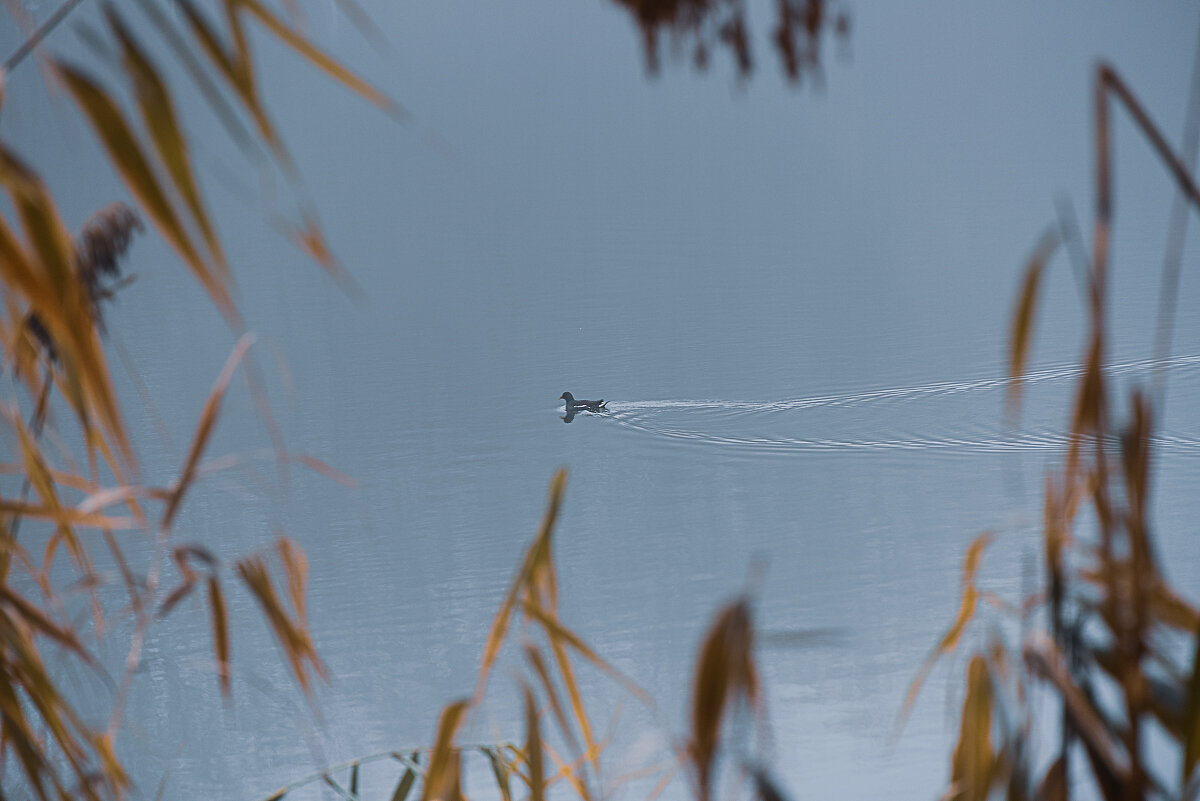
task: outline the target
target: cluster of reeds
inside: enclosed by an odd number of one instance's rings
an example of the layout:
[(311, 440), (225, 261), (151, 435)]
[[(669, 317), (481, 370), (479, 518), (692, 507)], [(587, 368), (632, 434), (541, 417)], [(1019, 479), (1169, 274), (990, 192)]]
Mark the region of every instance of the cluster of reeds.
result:
[[(149, 628), (197, 589), (203, 590), (213, 633), (214, 672), (226, 698), (232, 692), (226, 584), (233, 577), (257, 601), (300, 688), (311, 698), (315, 678), (327, 675), (311, 637), (305, 610), (306, 558), (293, 541), (281, 536), (272, 549), (279, 567), (273, 572), (265, 552), (228, 561), (175, 529), (178, 512), (198, 480), (232, 463), (204, 459), (227, 389), (241, 366), (276, 445), (281, 483), (293, 461), (337, 477), (337, 473), (311, 457), (286, 452), (272, 419), (246, 331), (233, 300), (231, 271), (191, 164), (187, 137), (161, 73), (124, 15), (129, 11), (104, 3), (103, 14), (137, 117), (129, 118), (117, 97), (81, 68), (44, 54), (38, 59), (46, 79), (64, 87), (90, 125), (135, 205), (115, 203), (96, 213), (73, 238), (44, 182), (6, 143), (0, 142), (0, 190), (6, 192), (14, 215), (0, 215), (0, 345), (7, 375), (0, 404), (0, 419), (16, 452), (0, 469), (13, 480), (0, 486), (0, 764), (6, 797), (121, 799), (131, 785), (118, 754), (118, 734)], [(101, 342), (105, 329), (102, 306), (131, 279), (122, 276), (121, 261), (144, 219), (163, 237), (208, 293), (239, 339), (208, 397), (175, 479), (164, 487), (143, 483)], [(182, 33), (153, 0), (138, 0), (142, 16), (189, 72), (211, 109), (258, 170), (280, 170), (302, 196), (298, 173), (262, 102), (246, 28), (255, 23), (324, 73), (391, 113), (400, 114), (397, 105), (317, 49), (294, 25), (256, 0), (223, 0), (224, 31), (188, 0), (176, 0), (187, 27)], [(63, 664), (74, 659), (112, 686), (109, 720), (103, 727), (89, 725), (59, 684)], [(342, 277), (309, 204), (303, 202), (300, 223), (274, 222), (294, 243), (338, 278)], [(87, 640), (106, 636), (111, 616), (133, 619), (122, 674), (112, 681), (93, 656)], [(71, 619), (72, 598), (81, 591), (89, 598), (92, 632), (86, 636)], [(96, 568), (98, 549), (106, 549), (119, 577), (112, 580)], [(74, 453), (60, 444), (77, 439), (60, 428), (74, 424), (84, 452)], [(34, 49), (30, 45), (4, 63), (12, 70)], [(122, 588), (115, 607), (108, 582)], [(40, 41), (46, 30), (30, 31), (30, 42)]]
[[(741, 776), (764, 801), (780, 801), (783, 797), (765, 761), (750, 752), (740, 737), (730, 733), (730, 721), (747, 714), (766, 720), (754, 652), (752, 606), (749, 597), (739, 597), (718, 610), (700, 648), (693, 680), (690, 731), (679, 738), (667, 734), (668, 747), (629, 773), (608, 780), (601, 768), (616, 720), (615, 715), (604, 736), (599, 736), (579, 687), (577, 665), (581, 662), (601, 671), (653, 715), (656, 704), (638, 685), (607, 662), (560, 618), (558, 578), (553, 559), (553, 533), (566, 485), (566, 471), (561, 469), (552, 478), (548, 506), (541, 525), (499, 607), (484, 647), (474, 696), (453, 702), (443, 709), (431, 747), (414, 751), (393, 751), (367, 756), (297, 780), (263, 800), (279, 801), (300, 788), (322, 782), (348, 801), (357, 801), (361, 766), (383, 760), (402, 766), (390, 798), (402, 801), (418, 786), (422, 801), (463, 801), (464, 758), (471, 756), (488, 760), (499, 797), (506, 801), (522, 797), (543, 801), (554, 785), (563, 785), (584, 801), (607, 797), (631, 780), (654, 780), (647, 798), (656, 799), (674, 780), (685, 777), (697, 801), (711, 801), (715, 796), (720, 766), (731, 765), (735, 782)], [(467, 717), (480, 706), (500, 654), (513, 639), (525, 668), (518, 678), (524, 709), (525, 741), (519, 744), (461, 745), (456, 738)]]
[[(947, 798), (977, 800), (1000, 794), (1010, 799), (1064, 799), (1081, 794), (1116, 801), (1150, 798), (1197, 798), (1200, 787), (1200, 612), (1171, 588), (1156, 554), (1149, 515), (1155, 403), (1143, 389), (1132, 391), (1125, 419), (1118, 421), (1105, 368), (1108, 247), (1112, 202), (1110, 105), (1115, 99), (1129, 114), (1179, 187), (1181, 209), (1200, 209), (1200, 195), (1183, 158), (1175, 154), (1128, 87), (1110, 66), (1100, 65), (1095, 80), (1097, 202), (1090, 257), (1070, 225), (1059, 225), (1042, 237), (1027, 268), (1014, 317), (1011, 351), (1010, 413), (1017, 410), (1041, 277), (1058, 245), (1065, 241), (1085, 276), (1089, 327), (1081, 377), (1076, 389), (1070, 424), (1071, 438), (1060, 469), (1045, 475), (1042, 544), (1044, 578), (1039, 589), (1017, 605), (995, 604), (1018, 620), (1019, 642), (1009, 642), (998, 632), (968, 662), (957, 746), (953, 752)], [(993, 535), (985, 533), (973, 542), (965, 559), (962, 603), (955, 620), (914, 682), (907, 703), (911, 704), (932, 662), (959, 647), (984, 595), (975, 578), (984, 550)], [(1169, 288), (1176, 281), (1182, 218), (1177, 214), (1164, 280)], [(1174, 311), (1167, 307), (1159, 312), (1168, 327)], [(1052, 748), (1035, 747), (1050, 735)], [(1055, 713), (1046, 717), (1046, 695)], [(1164, 762), (1177, 775), (1162, 775)], [(1160, 347), (1171, 339), (1160, 332)], [(1163, 298), (1174, 304), (1172, 289)]]

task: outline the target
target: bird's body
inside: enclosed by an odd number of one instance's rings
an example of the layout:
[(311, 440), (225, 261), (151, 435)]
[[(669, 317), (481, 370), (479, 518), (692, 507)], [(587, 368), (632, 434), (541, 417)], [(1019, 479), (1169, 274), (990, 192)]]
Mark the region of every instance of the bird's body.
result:
[(606, 407), (606, 403), (604, 399), (596, 400), (587, 400), (575, 399), (570, 392), (565, 392), (560, 396), (560, 400), (564, 400), (568, 412), (583, 410), (596, 412), (600, 411)]

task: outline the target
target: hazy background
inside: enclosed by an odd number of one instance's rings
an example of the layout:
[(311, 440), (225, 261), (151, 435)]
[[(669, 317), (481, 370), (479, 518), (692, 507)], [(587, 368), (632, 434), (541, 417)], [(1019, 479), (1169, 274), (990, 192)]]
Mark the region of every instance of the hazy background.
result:
[[(248, 471), (212, 480), (188, 500), (176, 531), (231, 558), (267, 544), (282, 531), (301, 542), (311, 560), (310, 614), (318, 645), (334, 676), (312, 718), (248, 595), (233, 596), (234, 703), (220, 704), (206, 609), (188, 603), (155, 631), (122, 736), (140, 797), (150, 798), (166, 772), (166, 798), (256, 798), (329, 762), (428, 743), (441, 705), (471, 690), (488, 623), (540, 518), (550, 474), (562, 464), (572, 472), (557, 541), (565, 619), (659, 700), (662, 720), (681, 733), (694, 649), (717, 603), (739, 591), (756, 556), (768, 566), (758, 591), (758, 622), (770, 633), (817, 632), (796, 646), (762, 648), (778, 772), (794, 798), (935, 798), (946, 784), (961, 661), (937, 670), (901, 739), (887, 742), (909, 680), (956, 610), (964, 547), (985, 528), (1000, 534), (984, 566), (985, 586), (1012, 600), (1033, 579), (1043, 471), (1059, 457), (1072, 365), (1081, 353), (1080, 301), (1065, 259), (1048, 272), (1032, 363), (1051, 372), (1031, 387), (1019, 429), (1002, 422), (1005, 341), (1020, 271), (1061, 195), (1088, 225), (1092, 200), (1091, 72), (1100, 57), (1113, 63), (1174, 142), (1181, 131), (1199, 18), (1193, 3), (852, 2), (849, 40), (825, 42), (823, 84), (788, 85), (767, 40), (773, 5), (750, 3), (757, 70), (742, 81), (723, 52), (703, 74), (667, 57), (661, 75), (648, 76), (637, 28), (618, 6), (601, 0), (363, 3), (395, 51), (376, 52), (327, 0), (306, 4), (310, 35), (413, 112), (401, 126), (259, 34), (253, 37), (267, 102), (295, 155), (337, 255), (363, 290), (358, 302), (278, 237), (256, 175), (188, 87), (185, 114), (208, 198), (215, 207), (289, 448), (322, 458), (359, 482), (353, 490), (297, 469), (284, 493), (270, 488), (275, 468), (244, 387), (232, 396), (210, 453), (246, 455)], [(210, 304), (156, 236), (136, 243), (130, 264), (138, 279), (108, 316), (115, 346), (127, 349), (152, 406), (112, 353), (146, 479), (167, 482), (177, 471), (206, 393), (234, 342)], [(1117, 113), (1112, 356), (1129, 382), (1145, 378), (1172, 187), (1123, 114)], [(1198, 360), (1195, 248), (1188, 248), (1154, 516), (1169, 577), (1193, 600), (1200, 596)], [(0, 135), (44, 174), (72, 227), (122, 192), (73, 108), (28, 62), (7, 78)], [(466, 743), (516, 735), (512, 684), (499, 672), (488, 709), (462, 736)], [(48, 45), (111, 78), (112, 70), (71, 29), (98, 21), (98, 6), (84, 2)], [(612, 415), (560, 421), (562, 391), (612, 400)], [(590, 674), (588, 695), (603, 720), (615, 694)], [(101, 683), (80, 674), (77, 689), (103, 710), (109, 697)], [(0, 53), (10, 53), (21, 37), (7, 17), (0, 29)], [(124, 655), (120, 636), (99, 648), (115, 666)], [(291, 213), (288, 191), (276, 185), (276, 206)], [(55, 6), (27, 4), (39, 19)]]

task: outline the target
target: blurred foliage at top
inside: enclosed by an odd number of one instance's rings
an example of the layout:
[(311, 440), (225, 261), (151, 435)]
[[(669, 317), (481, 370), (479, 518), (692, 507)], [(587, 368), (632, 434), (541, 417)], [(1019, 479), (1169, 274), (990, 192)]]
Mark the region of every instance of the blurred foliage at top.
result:
[[(694, 65), (700, 69), (706, 68), (714, 52), (723, 48), (731, 54), (741, 77), (748, 77), (754, 67), (754, 50), (747, 22), (746, 4), (741, 0), (612, 0), (632, 15), (642, 34), (648, 69), (653, 73), (660, 69), (662, 42), (664, 38), (672, 54), (688, 53)], [(850, 32), (850, 16), (844, 4), (827, 0), (775, 0), (775, 22), (771, 37), (783, 71), (790, 81), (797, 82), (807, 75), (819, 81), (821, 74), (821, 44), (828, 32), (844, 39)]]

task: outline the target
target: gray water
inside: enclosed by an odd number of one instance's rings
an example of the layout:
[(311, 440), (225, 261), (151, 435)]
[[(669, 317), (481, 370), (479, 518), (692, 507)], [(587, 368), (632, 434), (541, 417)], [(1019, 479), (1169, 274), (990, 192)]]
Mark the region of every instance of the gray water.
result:
[[(413, 111), (401, 126), (257, 35), (262, 81), (337, 254), (363, 291), (356, 301), (269, 228), (255, 175), (195, 99), (185, 108), (208, 198), (215, 208), (288, 448), (322, 459), (355, 480), (353, 489), (294, 466), (281, 488), (268, 438), (243, 385), (232, 391), (209, 455), (241, 455), (242, 468), (211, 478), (186, 501), (176, 535), (234, 559), (288, 534), (309, 554), (311, 626), (332, 675), (314, 716), (290, 678), (250, 596), (233, 593), (233, 703), (220, 702), (205, 607), (187, 603), (153, 632), (121, 737), (140, 798), (151, 798), (165, 775), (166, 798), (255, 799), (326, 764), (429, 743), (441, 705), (471, 692), (488, 624), (541, 517), (551, 474), (564, 465), (571, 475), (556, 539), (564, 620), (659, 702), (654, 717), (624, 701), (624, 739), (605, 758), (612, 777), (636, 765), (638, 736), (682, 735), (695, 649), (716, 607), (745, 588), (754, 563), (766, 567), (753, 586), (776, 772), (794, 798), (935, 798), (946, 785), (963, 658), (936, 669), (900, 738), (888, 739), (910, 679), (957, 609), (962, 554), (982, 530), (998, 532), (981, 575), (985, 587), (1014, 600), (1034, 581), (1043, 474), (1060, 459), (1083, 334), (1078, 292), (1065, 259), (1047, 274), (1021, 422), (1003, 419), (1006, 338), (1020, 270), (1063, 195), (1086, 222), (1091, 204), (1090, 69), (1101, 55), (1116, 65), (1173, 141), (1181, 131), (1197, 21), (1190, 4), (1008, 3), (984, 9), (949, 2), (855, 3), (849, 44), (826, 48), (823, 89), (788, 86), (761, 35), (756, 73), (743, 83), (721, 57), (702, 75), (677, 62), (648, 77), (635, 28), (615, 4), (508, 2), (364, 3), (395, 49), (377, 54), (329, 2), (309, 5), (311, 35)], [(235, 340), (162, 243), (149, 235), (136, 244), (129, 267), (139, 275), (110, 314), (111, 358), (147, 481), (175, 476), (204, 398)], [(1112, 372), (1123, 389), (1147, 382), (1171, 185), (1130, 125), (1118, 114)], [(1195, 484), (1200, 475), (1200, 316), (1195, 299), (1196, 248), (1188, 248), (1159, 451), (1154, 518), (1170, 578), (1193, 600), (1200, 596)], [(8, 78), (0, 135), (46, 175), (71, 226), (122, 192), (72, 108), (28, 63)], [(514, 681), (503, 668), (463, 742), (520, 736)], [(582, 674), (596, 720), (606, 720), (621, 697), (600, 675)], [(562, 391), (610, 400), (608, 412), (562, 421)], [(50, 47), (103, 71), (67, 25), (50, 38)], [(77, 692), (99, 712), (112, 700), (102, 683), (80, 674)], [(96, 648), (108, 665), (119, 665), (125, 644), (120, 626)], [(1002, 618), (988, 612), (967, 643), (978, 646)], [(381, 769), (366, 781), (383, 794), (398, 774)], [(488, 799), (488, 780), (474, 772), (466, 790)], [(0, 49), (7, 54), (19, 38), (6, 19)], [(752, 3), (751, 19), (764, 28), (772, 7)], [(96, 24), (96, 8), (83, 4), (76, 19)]]

